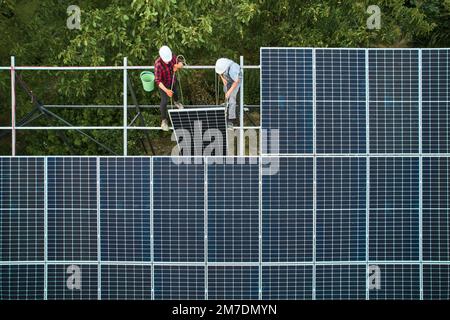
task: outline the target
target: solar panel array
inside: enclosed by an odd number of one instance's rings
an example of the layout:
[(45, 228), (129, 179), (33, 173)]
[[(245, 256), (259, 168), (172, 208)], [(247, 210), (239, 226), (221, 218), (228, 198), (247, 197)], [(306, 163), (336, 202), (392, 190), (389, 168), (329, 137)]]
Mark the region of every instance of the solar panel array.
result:
[[(276, 251), (279, 256), (283, 249), (291, 249), (285, 256), (298, 261), (298, 268), (303, 262), (312, 263), (313, 299), (449, 299), (450, 234), (449, 205), (450, 190), (449, 137), (450, 49), (345, 49), (261, 48), (261, 98), (262, 154), (268, 157), (281, 156), (279, 174), (262, 178), (270, 184), (263, 185), (263, 220), (271, 216), (270, 232), (264, 239), (287, 238), (281, 249)], [(280, 222), (301, 228), (302, 232), (294, 231), (295, 236), (288, 237), (289, 229), (278, 230), (274, 227)], [(373, 266), (379, 269), (379, 288), (374, 288), (371, 283)], [(288, 204), (286, 208), (279, 206), (277, 200), (282, 197)], [(300, 214), (312, 210), (304, 217)], [(313, 232), (309, 236), (308, 224)], [(306, 271), (302, 269), (299, 275), (304, 275)], [(274, 206), (274, 213), (267, 209)], [(288, 247), (295, 244), (295, 250)]]
[(279, 141), (262, 139), (262, 157), (34, 157), (0, 158), (0, 299), (383, 299), (450, 299), (450, 156), (448, 149), (449, 49), (291, 49), (275, 48), (261, 50), (261, 129), (279, 130)]

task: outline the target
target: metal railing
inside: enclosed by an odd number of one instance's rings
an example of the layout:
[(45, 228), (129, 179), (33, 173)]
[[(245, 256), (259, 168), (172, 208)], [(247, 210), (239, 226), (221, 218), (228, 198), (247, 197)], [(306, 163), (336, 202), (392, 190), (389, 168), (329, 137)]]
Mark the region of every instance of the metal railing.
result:
[[(12, 156), (16, 156), (16, 138), (18, 130), (123, 130), (123, 155), (127, 157), (128, 151), (128, 130), (161, 130), (161, 127), (144, 127), (130, 126), (128, 123), (128, 108), (135, 108), (135, 105), (128, 105), (128, 83), (127, 79), (129, 70), (153, 70), (155, 66), (129, 66), (127, 57), (123, 58), (123, 66), (16, 66), (15, 57), (11, 56), (11, 65), (8, 67), (0, 67), (0, 70), (10, 71), (11, 85), (11, 125), (6, 127), (0, 127), (0, 130), (11, 130), (11, 152)], [(123, 111), (123, 126), (21, 126), (17, 126), (16, 121), (16, 71), (34, 71), (110, 71), (112, 70), (123, 71), (123, 105), (101, 105), (97, 106), (93, 105), (76, 105), (72, 106), (68, 105), (50, 105), (47, 107), (54, 108), (121, 108)], [(239, 135), (240, 145), (239, 155), (244, 156), (244, 129), (259, 129), (259, 127), (244, 127), (244, 107), (258, 107), (256, 106), (246, 106), (244, 103), (244, 80), (242, 78), (240, 100), (240, 123), (239, 127), (240, 133)], [(216, 66), (208, 65), (201, 66), (185, 66), (184, 69), (197, 70), (214, 70)], [(249, 69), (260, 69), (260, 66), (252, 65), (244, 66), (244, 59), (242, 55), (240, 58), (240, 65), (242, 70)], [(150, 108), (154, 106), (144, 106), (144, 108)]]

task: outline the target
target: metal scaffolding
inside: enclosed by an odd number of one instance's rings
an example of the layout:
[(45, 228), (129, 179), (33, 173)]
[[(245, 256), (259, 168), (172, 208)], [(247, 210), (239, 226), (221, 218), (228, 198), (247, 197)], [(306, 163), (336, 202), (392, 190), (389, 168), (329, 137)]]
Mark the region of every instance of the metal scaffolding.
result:
[[(128, 105), (128, 92), (129, 88), (128, 73), (129, 70), (153, 70), (155, 66), (129, 66), (127, 57), (123, 58), (123, 66), (16, 66), (15, 57), (11, 56), (11, 65), (8, 67), (0, 67), (0, 70), (10, 71), (11, 87), (11, 125), (0, 127), (0, 130), (6, 130), (11, 131), (11, 152), (12, 156), (16, 156), (16, 135), (18, 130), (76, 130), (82, 133), (82, 130), (121, 130), (123, 133), (123, 155), (128, 156), (128, 130), (161, 130), (161, 127), (154, 127), (132, 126), (128, 123), (128, 109), (137, 107), (134, 105)], [(68, 123), (64, 126), (28, 126), (22, 125), (18, 126), (16, 116), (16, 85), (17, 71), (102, 71), (108, 71), (115, 70), (123, 72), (123, 105), (45, 105), (45, 113), (54, 115), (47, 109), (52, 108), (121, 108), (123, 112), (123, 126), (73, 126)], [(244, 129), (261, 129), (257, 126), (249, 127), (244, 127), (244, 107), (249, 108), (257, 108), (257, 105), (244, 105), (244, 79), (242, 79), (240, 90), (240, 105), (239, 144), (240, 146), (239, 155), (244, 156)], [(216, 66), (207, 66), (185, 66), (184, 69), (197, 70), (214, 70)], [(249, 65), (244, 65), (244, 59), (241, 55), (240, 60), (240, 65), (242, 69), (254, 69), (259, 70), (261, 66)], [(154, 108), (158, 106), (144, 105), (139, 108)], [(32, 97), (33, 102), (37, 103), (39, 108), (39, 102)], [(27, 94), (32, 95), (31, 91)]]

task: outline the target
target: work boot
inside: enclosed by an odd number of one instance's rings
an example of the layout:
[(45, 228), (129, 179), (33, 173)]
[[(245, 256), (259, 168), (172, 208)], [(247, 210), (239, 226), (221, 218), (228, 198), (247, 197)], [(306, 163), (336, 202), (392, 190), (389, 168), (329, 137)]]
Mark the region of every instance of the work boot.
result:
[(162, 119), (161, 125), (161, 129), (164, 131), (169, 131), (169, 128), (168, 123), (166, 119), (164, 119), (163, 121)]
[(177, 102), (175, 102), (174, 105), (179, 109), (184, 109), (184, 107), (181, 103)]
[(227, 123), (227, 127), (229, 130), (233, 130), (234, 128), (234, 124), (230, 119)]

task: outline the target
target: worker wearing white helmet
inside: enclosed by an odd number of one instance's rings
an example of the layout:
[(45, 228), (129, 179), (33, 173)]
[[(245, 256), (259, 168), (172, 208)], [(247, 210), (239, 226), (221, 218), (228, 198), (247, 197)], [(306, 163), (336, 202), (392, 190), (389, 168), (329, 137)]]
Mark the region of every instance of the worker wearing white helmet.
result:
[(225, 97), (228, 101), (228, 126), (233, 127), (233, 122), (236, 118), (236, 101), (242, 78), (242, 74), (240, 66), (236, 63), (229, 59), (225, 58), (221, 58), (216, 61), (215, 71), (221, 78), (223, 82), (224, 86)]
[(155, 62), (155, 82), (159, 89), (161, 100), (160, 105), (161, 121), (161, 127), (164, 131), (168, 131), (169, 128), (168, 123), (168, 115), (167, 106), (169, 99), (173, 97), (175, 106), (180, 109), (183, 108), (182, 104), (178, 102), (177, 86), (177, 82), (175, 74), (177, 71), (183, 67), (183, 63), (177, 61), (177, 57), (172, 54), (171, 48), (164, 46), (159, 49), (159, 58)]

